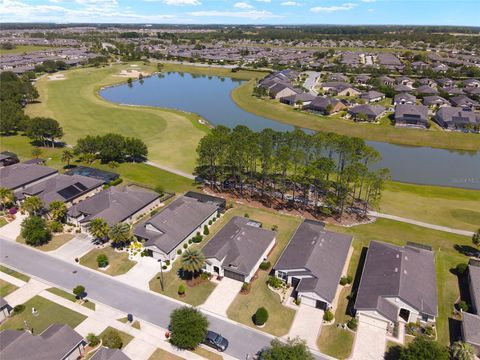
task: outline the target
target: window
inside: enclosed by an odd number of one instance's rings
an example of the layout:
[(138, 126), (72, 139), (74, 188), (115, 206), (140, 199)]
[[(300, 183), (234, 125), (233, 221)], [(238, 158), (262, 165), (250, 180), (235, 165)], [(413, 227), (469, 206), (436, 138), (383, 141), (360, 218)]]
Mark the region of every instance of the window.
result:
[(282, 279), (286, 281), (287, 279), (287, 275), (286, 273), (282, 271), (278, 271), (277, 274), (278, 274), (277, 276)]

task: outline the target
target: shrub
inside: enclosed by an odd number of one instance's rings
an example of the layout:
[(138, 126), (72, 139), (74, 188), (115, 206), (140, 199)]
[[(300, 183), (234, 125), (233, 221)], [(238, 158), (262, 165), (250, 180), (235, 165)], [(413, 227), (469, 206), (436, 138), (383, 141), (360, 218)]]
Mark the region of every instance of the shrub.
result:
[(347, 278), (344, 276), (342, 276), (340, 280), (340, 285), (345, 286), (347, 283)]
[(324, 314), (323, 319), (324, 320), (328, 322), (332, 321), (334, 317), (333, 312), (332, 314), (331, 310), (327, 309)]
[(260, 269), (265, 271), (269, 269), (271, 265), (272, 264), (268, 261), (264, 261), (259, 265)]
[(353, 280), (352, 276), (351, 275), (347, 275), (346, 280), (347, 278), (347, 283), (350, 284), (352, 284)]
[(212, 225), (212, 220), (209, 220), (208, 225)]
[(294, 303), (298, 306), (300, 306), (301, 302), (301, 297), (297, 297), (299, 298), (294, 299)]
[(87, 342), (88, 342), (89, 346), (94, 347), (96, 347), (100, 342), (100, 338), (96, 335), (93, 333), (89, 333), (86, 338)]
[(152, 217), (158, 213), (158, 211), (156, 208), (154, 211), (153, 209), (150, 213), (150, 217), (151, 215)]
[(191, 240), (195, 243), (200, 243), (203, 239), (202, 235), (199, 234), (197, 235)]
[(188, 244), (186, 243), (184, 243), (183, 246), (184, 249), (187, 249), (188, 248)]
[(260, 326), (264, 325), (267, 322), (268, 318), (268, 312), (264, 307), (260, 307), (256, 312), (254, 316), (254, 321), (255, 325)]
[(200, 278), (203, 280), (209, 280), (210, 276), (209, 273), (205, 272), (203, 272), (200, 274)]
[(207, 225), (204, 226), (203, 234), (205, 235), (209, 235), (209, 230)]
[(191, 240), (190, 238), (188, 241), (188, 244), (192, 244), (193, 242), (192, 238)]
[(108, 257), (104, 254), (102, 253), (97, 256), (97, 261), (98, 267), (103, 268), (109, 265)]
[(39, 246), (48, 243), (51, 239), (51, 233), (47, 226), (46, 222), (42, 217), (32, 216), (27, 218), (22, 222), (21, 227), (21, 235), (25, 240), (26, 244), (33, 246)]
[(458, 303), (458, 308), (463, 311), (465, 312), (468, 311), (469, 307), (467, 303), (463, 300)]
[(352, 330), (355, 331), (356, 331), (356, 330), (358, 326), (358, 320), (355, 318), (350, 319), (347, 323), (347, 327)]
[(119, 333), (116, 330), (112, 329), (107, 329), (102, 336), (102, 343), (104, 347), (115, 349), (121, 349), (123, 345), (123, 343)]
[(424, 330), (424, 334), (427, 336), (431, 337), (435, 336), (435, 330), (432, 326), (428, 325), (426, 326), (425, 326)]
[(119, 177), (119, 178), (116, 179), (109, 182), (108, 185), (113, 186), (117, 185), (123, 182), (123, 179)]
[(170, 260), (166, 260), (165, 263), (168, 267), (170, 264)]
[(57, 221), (50, 221), (47, 226), (49, 230), (50, 231), (54, 233), (58, 233), (63, 232), (63, 224)]
[(277, 289), (281, 287), (283, 282), (281, 279), (275, 276), (270, 276), (267, 282), (269, 286), (273, 287), (271, 288)]
[(249, 214), (247, 213), (245, 213), (244, 216), (245, 218), (249, 218)]
[(17, 305), (13, 308), (13, 311), (14, 315), (22, 313), (25, 309), (25, 305), (21, 304)]
[(185, 285), (183, 283), (179, 285), (178, 290), (178, 294), (180, 295), (184, 295), (186, 291)]
[(10, 208), (8, 212), (9, 212), (10, 215), (15, 215), (17, 212), (18, 211), (17, 208), (13, 207), (11, 208)]
[(273, 231), (277, 231), (278, 230), (278, 226), (274, 224), (273, 226), (272, 224), (271, 230)]
[(250, 287), (250, 284), (246, 282), (245, 281), (242, 285), (241, 290), (241, 292), (245, 292), (244, 293), (249, 291)]
[(182, 250), (180, 249), (178, 249), (177, 252), (178, 255), (181, 255), (182, 254)]
[(166, 270), (168, 267), (169, 266), (163, 265), (162, 268), (164, 270)]
[(171, 344), (181, 349), (192, 350), (196, 348), (205, 338), (209, 324), (207, 319), (199, 310), (190, 307), (184, 306), (173, 311), (170, 316), (171, 332), (170, 340)]
[(76, 295), (77, 298), (82, 298), (84, 296), (85, 292), (85, 287), (81, 285), (77, 285), (72, 291), (74, 295)]
[(456, 266), (456, 270), (457, 274), (462, 275), (464, 275), (465, 274), (468, 267), (469, 266), (465, 263), (460, 263)]

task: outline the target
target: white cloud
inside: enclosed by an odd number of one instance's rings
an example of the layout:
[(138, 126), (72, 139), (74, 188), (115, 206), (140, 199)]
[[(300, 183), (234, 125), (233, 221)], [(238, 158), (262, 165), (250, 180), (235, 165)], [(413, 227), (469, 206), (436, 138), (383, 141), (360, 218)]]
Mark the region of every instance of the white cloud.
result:
[(255, 0), (259, 2), (269, 3), (272, 1), (270, 0)]
[(325, 12), (329, 13), (339, 11), (346, 11), (351, 10), (357, 7), (357, 4), (353, 3), (345, 3), (339, 6), (320, 6), (311, 8), (310, 11), (313, 12), (318, 13)]
[(369, 9), (366, 11), (370, 12), (374, 12), (374, 9)]
[(367, 3), (372, 3), (377, 1), (375, 0), (361, 0), (362, 2)]
[(194, 6), (201, 5), (201, 2), (198, 0), (164, 0), (164, 3), (168, 5), (181, 6), (187, 6), (192, 5)]
[(254, 20), (266, 19), (271, 18), (279, 18), (280, 16), (272, 14), (271, 12), (263, 10), (237, 11), (222, 11), (213, 10), (209, 11), (202, 11), (190, 12), (188, 15), (196, 17), (220, 17), (243, 18), (248, 18)]
[(244, 2), (238, 2), (234, 4), (234, 7), (240, 9), (253, 9), (254, 7), (248, 3)]
[(287, 1), (283, 2), (279, 5), (286, 6), (298, 6), (302, 5), (298, 2), (294, 1)]

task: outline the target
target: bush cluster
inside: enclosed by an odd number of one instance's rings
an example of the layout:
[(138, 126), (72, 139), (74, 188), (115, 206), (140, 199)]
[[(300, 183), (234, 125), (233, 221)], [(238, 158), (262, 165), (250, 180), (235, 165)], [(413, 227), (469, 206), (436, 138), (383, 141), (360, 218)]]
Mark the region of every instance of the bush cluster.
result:
[(267, 322), (268, 318), (269, 317), (268, 312), (264, 307), (260, 307), (256, 312), (254, 316), (254, 322), (257, 326), (261, 326), (265, 324)]
[(108, 266), (109, 264), (108, 257), (104, 254), (102, 253), (97, 256), (97, 261), (98, 267), (103, 268)]
[(123, 345), (123, 343), (119, 333), (116, 330), (112, 329), (107, 329), (103, 335), (102, 336), (102, 343), (105, 347), (115, 349), (121, 349)]
[(323, 320), (329, 322), (333, 320), (334, 316), (332, 312), (330, 311), (332, 310), (327, 309), (324, 313)]
[(269, 269), (271, 265), (272, 264), (268, 261), (264, 261), (259, 265), (260, 269), (265, 271)]
[(283, 283), (283, 282), (281, 279), (274, 276), (270, 276), (267, 282), (269, 286), (270, 286), (275, 289), (277, 289), (281, 287)]

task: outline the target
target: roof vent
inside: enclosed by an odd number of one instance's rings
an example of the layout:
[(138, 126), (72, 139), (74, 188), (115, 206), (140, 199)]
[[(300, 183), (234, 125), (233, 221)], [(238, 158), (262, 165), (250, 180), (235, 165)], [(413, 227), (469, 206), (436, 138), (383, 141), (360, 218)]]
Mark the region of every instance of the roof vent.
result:
[(397, 258), (399, 258), (399, 254), (397, 252), (396, 257)]
[(404, 274), (407, 275), (407, 270), (404, 270)]
[(395, 272), (396, 274), (398, 272), (398, 268), (396, 266), (394, 270)]

